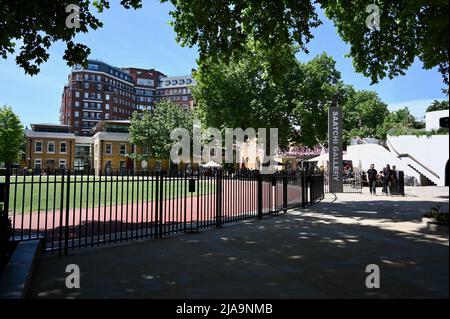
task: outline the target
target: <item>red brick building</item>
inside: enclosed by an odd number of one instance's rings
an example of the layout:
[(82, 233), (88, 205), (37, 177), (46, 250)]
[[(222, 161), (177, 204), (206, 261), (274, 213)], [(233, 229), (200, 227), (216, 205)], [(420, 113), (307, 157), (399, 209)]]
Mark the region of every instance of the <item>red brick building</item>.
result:
[(179, 104), (185, 111), (193, 108), (193, 102), (190, 87), (196, 84), (191, 75), (184, 76), (168, 77), (164, 74), (154, 69), (143, 69), (131, 67), (125, 68), (118, 68), (97, 60), (89, 60), (87, 68), (80, 66), (75, 66), (68, 77), (68, 82), (64, 88), (60, 110), (60, 123), (70, 127), (70, 132), (76, 135), (90, 136), (95, 125), (103, 120), (129, 120), (133, 112), (147, 109), (152, 110), (156, 103), (164, 98)]

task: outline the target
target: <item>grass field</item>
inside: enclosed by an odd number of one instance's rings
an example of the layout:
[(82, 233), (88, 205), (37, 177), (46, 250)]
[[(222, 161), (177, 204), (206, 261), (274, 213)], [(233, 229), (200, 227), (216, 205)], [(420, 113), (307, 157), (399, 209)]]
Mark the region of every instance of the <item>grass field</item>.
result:
[[(86, 176), (71, 177), (70, 186), (67, 180), (62, 181), (61, 176), (11, 177), (10, 200), (9, 212), (24, 213), (57, 209), (67, 208), (67, 194), (69, 198), (69, 208), (80, 208), (128, 204), (155, 200), (156, 195), (156, 179), (123, 177), (97, 177), (89, 176), (89, 181)], [(188, 181), (183, 179), (165, 179), (163, 183), (164, 199), (170, 199), (202, 195), (214, 192), (215, 188), (214, 183), (205, 180), (196, 182), (196, 191), (191, 193), (188, 190)], [(0, 176), (0, 182), (4, 182), (4, 176)], [(71, 187), (68, 192), (66, 187)], [(65, 192), (62, 197), (61, 191)]]

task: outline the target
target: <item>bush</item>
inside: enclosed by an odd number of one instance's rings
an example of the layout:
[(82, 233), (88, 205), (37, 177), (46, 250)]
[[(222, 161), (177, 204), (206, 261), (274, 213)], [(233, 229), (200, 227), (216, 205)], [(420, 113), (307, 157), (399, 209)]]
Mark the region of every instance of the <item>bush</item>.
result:
[(434, 206), (433, 206), (430, 211), (424, 214), (423, 217), (430, 218), (434, 219), (436, 222), (444, 224), (449, 225), (449, 213), (448, 213), (441, 211), (440, 206), (438, 205)]

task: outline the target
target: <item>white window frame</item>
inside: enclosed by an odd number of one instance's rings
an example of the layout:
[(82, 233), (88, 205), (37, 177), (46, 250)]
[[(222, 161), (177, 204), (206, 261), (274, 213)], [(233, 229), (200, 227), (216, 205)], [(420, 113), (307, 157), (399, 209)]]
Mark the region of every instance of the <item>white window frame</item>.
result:
[[(35, 141), (34, 152), (35, 153), (42, 153), (43, 143), (40, 139), (39, 141)], [(40, 149), (42, 150), (38, 151), (37, 150), (37, 143), (40, 143)]]
[(37, 162), (39, 162), (40, 168), (38, 169), (42, 169), (42, 159), (40, 158), (35, 158), (34, 160), (34, 164), (33, 168), (36, 169), (37, 169), (36, 166)]
[[(67, 154), (67, 147), (68, 143), (64, 141), (61, 141), (60, 144), (60, 153), (63, 154)], [(63, 153), (62, 148), (62, 144), (65, 144), (65, 150)]]
[(59, 159), (59, 166), (57, 167), (61, 168), (61, 164), (63, 163), (64, 165), (64, 169), (68, 168), (67, 167), (67, 160), (65, 159)]
[[(113, 151), (112, 152), (113, 145), (111, 143), (107, 143), (106, 145), (105, 143), (105, 155), (112, 155)], [(107, 146), (111, 146), (110, 151), (109, 153), (107, 150)]]
[[(120, 156), (125, 156), (127, 152), (126, 145), (127, 144), (120, 144), (119, 152)], [(122, 147), (124, 147), (124, 153), (122, 153)]]
[[(54, 141), (48, 141), (47, 144), (47, 153), (53, 154), (56, 152), (55, 148), (56, 150), (56, 145)], [(50, 152), (49, 147), (52, 143), (53, 145), (53, 151), (51, 151)]]

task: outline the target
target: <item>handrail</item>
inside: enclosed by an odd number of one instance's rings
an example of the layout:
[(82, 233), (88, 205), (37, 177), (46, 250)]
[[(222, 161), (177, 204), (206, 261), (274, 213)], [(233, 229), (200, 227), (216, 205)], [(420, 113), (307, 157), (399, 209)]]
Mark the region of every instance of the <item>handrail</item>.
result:
[(388, 137), (386, 140), (389, 145), (394, 152), (396, 153), (399, 158), (403, 158), (405, 157), (409, 158), (413, 161), (419, 165), (431, 174), (436, 177), (440, 179), (439, 175), (415, 158), (415, 157), (408, 153), (399, 153), (393, 146)]

